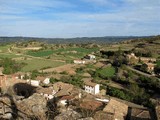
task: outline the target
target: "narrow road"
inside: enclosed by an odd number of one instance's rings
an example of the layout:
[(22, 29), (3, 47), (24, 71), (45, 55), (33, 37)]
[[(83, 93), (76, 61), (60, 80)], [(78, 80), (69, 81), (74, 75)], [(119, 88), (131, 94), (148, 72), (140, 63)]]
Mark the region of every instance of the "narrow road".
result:
[(126, 66), (126, 68), (139, 74), (150, 78), (154, 77), (160, 80), (159, 78), (149, 74), (143, 72), (133, 68), (129, 66)]

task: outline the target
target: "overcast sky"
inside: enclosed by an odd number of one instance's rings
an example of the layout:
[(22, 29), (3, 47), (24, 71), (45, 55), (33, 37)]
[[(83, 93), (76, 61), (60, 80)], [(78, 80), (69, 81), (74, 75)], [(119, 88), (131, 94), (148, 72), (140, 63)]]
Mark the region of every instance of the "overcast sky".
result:
[(0, 0), (0, 36), (17, 36), (40, 37), (55, 38), (57, 37), (61, 38), (78, 37), (87, 37), (110, 36), (125, 36), (136, 35), (141, 36), (152, 35), (156, 35), (160, 34), (160, 0)]

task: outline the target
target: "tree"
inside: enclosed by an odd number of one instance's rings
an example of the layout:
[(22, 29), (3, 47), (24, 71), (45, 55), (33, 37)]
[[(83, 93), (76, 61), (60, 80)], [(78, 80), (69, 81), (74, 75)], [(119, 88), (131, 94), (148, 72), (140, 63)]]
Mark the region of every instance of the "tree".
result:
[(35, 79), (39, 74), (38, 70), (33, 70), (31, 74), (31, 79)]
[(140, 68), (141, 71), (146, 72), (147, 72), (147, 68), (148, 68), (147, 64), (142, 64)]
[(133, 98), (133, 102), (137, 103), (138, 104), (145, 104), (146, 101), (149, 101), (149, 95), (144, 92), (146, 91), (142, 88), (141, 88), (136, 84), (131, 84), (130, 89), (130, 93), (132, 94)]
[(50, 79), (50, 83), (52, 83), (52, 84), (56, 82), (57, 82), (59, 81), (55, 78), (51, 77)]
[(5, 74), (12, 74), (20, 70), (25, 64), (21, 63), (17, 63), (13, 60), (9, 58), (4, 58), (2, 61), (2, 67), (4, 68), (2, 72)]
[(26, 80), (29, 79), (29, 75), (28, 77), (27, 74), (24, 74), (24, 78), (22, 79)]
[(160, 75), (160, 65), (158, 66), (159, 65), (155, 66), (154, 70), (155, 74)]

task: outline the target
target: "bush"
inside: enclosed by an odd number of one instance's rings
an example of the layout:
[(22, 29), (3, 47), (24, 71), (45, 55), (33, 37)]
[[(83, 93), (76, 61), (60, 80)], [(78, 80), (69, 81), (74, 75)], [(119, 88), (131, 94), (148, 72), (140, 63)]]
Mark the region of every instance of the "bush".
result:
[(84, 73), (84, 67), (81, 67), (76, 69), (76, 73)]
[(73, 75), (75, 76), (62, 76), (60, 80), (63, 82), (77, 86), (82, 88), (83, 87), (83, 83), (82, 79), (81, 81), (82, 77), (78, 75)]
[(112, 96), (117, 97), (124, 100), (131, 101), (133, 99), (131, 95), (130, 97), (130, 94), (123, 90), (120, 90), (116, 88), (111, 87), (107, 87), (107, 94), (111, 95)]
[(97, 71), (99, 76), (100, 77), (104, 79), (105, 79), (108, 78), (106, 79), (113, 77), (115, 73), (115, 68), (113, 67), (105, 67), (107, 68), (100, 69)]
[(153, 107), (153, 105), (151, 101), (149, 100), (149, 96), (145, 91), (143, 88), (139, 88), (139, 86), (135, 84), (132, 84), (130, 87), (129, 91), (118, 89), (113, 87), (107, 86), (107, 94), (111, 95), (112, 96), (117, 97), (121, 99), (136, 103), (137, 104), (143, 105), (147, 107)]
[(59, 73), (61, 74), (67, 75), (69, 74), (65, 71), (61, 72)]
[(50, 83), (54, 84), (55, 83), (59, 81), (58, 79), (51, 77), (50, 79)]
[(13, 60), (9, 58), (4, 58), (2, 61), (1, 67), (2, 66), (4, 68), (2, 72), (5, 74), (12, 74), (17, 72), (26, 64), (22, 63), (17, 63)]

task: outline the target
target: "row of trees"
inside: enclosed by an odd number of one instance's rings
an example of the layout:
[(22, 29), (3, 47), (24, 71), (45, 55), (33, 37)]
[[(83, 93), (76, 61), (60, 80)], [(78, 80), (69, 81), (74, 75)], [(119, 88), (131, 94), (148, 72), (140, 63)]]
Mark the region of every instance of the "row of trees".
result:
[(110, 58), (111, 62), (112, 60), (113, 66), (119, 67), (123, 65), (124, 64), (128, 64), (128, 60), (125, 56), (125, 54), (124, 56), (125, 51), (122, 51), (120, 47), (118, 50), (119, 51), (101, 51), (102, 57), (106, 58)]
[(78, 75), (71, 76), (73, 75), (69, 76), (62, 76), (60, 80), (57, 79), (52, 77), (51, 76), (50, 81), (52, 84), (59, 81), (70, 84), (77, 86), (81, 88), (83, 87), (83, 83), (82, 79), (81, 81), (82, 77)]
[(117, 97), (121, 99), (133, 102), (137, 104), (143, 105), (149, 107), (153, 107), (153, 105), (151, 101), (148, 99), (150, 98), (149, 94), (146, 93), (145, 89), (141, 88), (136, 84), (130, 84), (129, 89), (127, 90), (122, 90), (108, 86), (107, 87), (107, 94), (111, 95), (112, 96)]

